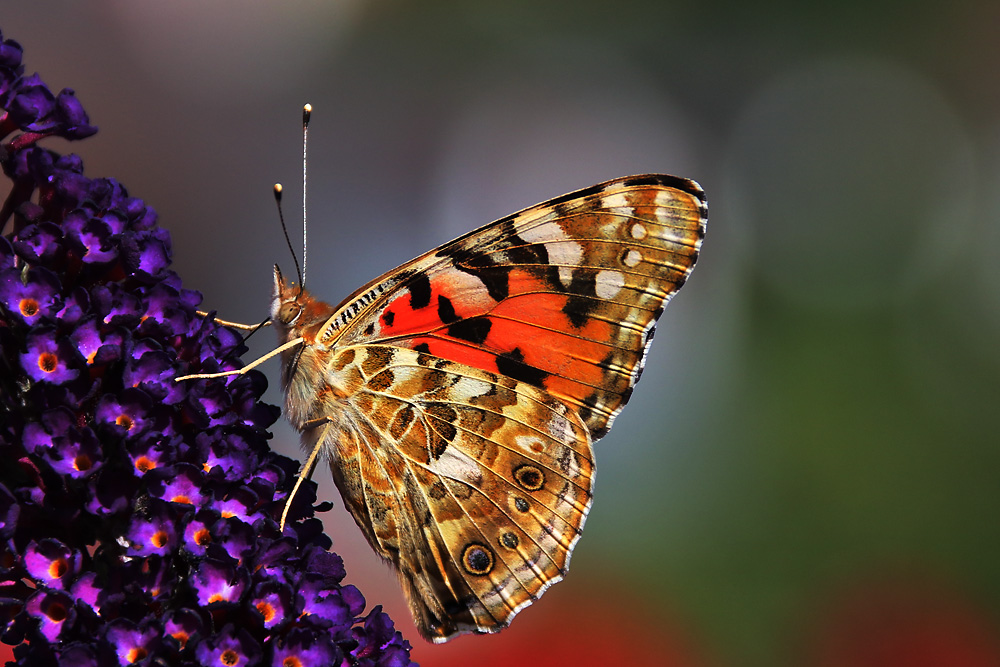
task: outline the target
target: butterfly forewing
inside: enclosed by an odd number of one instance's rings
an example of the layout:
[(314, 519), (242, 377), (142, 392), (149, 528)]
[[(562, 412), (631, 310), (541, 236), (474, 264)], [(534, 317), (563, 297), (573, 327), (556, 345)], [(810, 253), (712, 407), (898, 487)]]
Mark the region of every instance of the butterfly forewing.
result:
[(306, 448), (325, 453), (346, 504), (375, 551), (397, 567), (418, 628), (431, 641), (444, 641), (462, 632), (496, 632), (565, 572), (591, 502), (593, 475), (592, 442), (606, 433), (637, 383), (657, 316), (691, 271), (703, 236), (707, 210), (701, 189), (692, 181), (649, 174), (614, 180), (540, 204), (474, 231), (412, 261), (361, 288), (336, 309), (285, 283), (276, 270), (272, 318), (281, 342), (290, 345), (282, 354), (287, 417), (301, 431)]
[(411, 348), (515, 378), (548, 391), (577, 408), (596, 440), (605, 434), (637, 381), (654, 325), (666, 302), (683, 284), (695, 263), (704, 231), (706, 208), (701, 189), (692, 182), (658, 174), (620, 179), (592, 187), (525, 210), (469, 234), (399, 268), (392, 290), (369, 285), (343, 304), (337, 319), (343, 341), (354, 343), (377, 340)]

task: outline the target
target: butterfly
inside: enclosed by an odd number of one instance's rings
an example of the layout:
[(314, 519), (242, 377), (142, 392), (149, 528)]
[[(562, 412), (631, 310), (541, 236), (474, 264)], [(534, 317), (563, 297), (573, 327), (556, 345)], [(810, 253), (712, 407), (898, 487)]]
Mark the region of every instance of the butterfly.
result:
[(343, 500), (374, 551), (396, 568), (416, 625), (424, 638), (439, 644), (463, 633), (495, 633), (564, 576), (592, 502), (594, 477), (593, 444), (607, 433), (640, 377), (657, 318), (691, 273), (705, 233), (708, 206), (697, 182), (666, 175), (639, 175), (612, 180), (538, 204), (459, 237), (373, 280), (333, 307), (286, 280), (276, 265), (270, 317), (279, 339), (286, 415), (311, 454), (298, 480), (304, 479), (318, 457), (326, 458)]

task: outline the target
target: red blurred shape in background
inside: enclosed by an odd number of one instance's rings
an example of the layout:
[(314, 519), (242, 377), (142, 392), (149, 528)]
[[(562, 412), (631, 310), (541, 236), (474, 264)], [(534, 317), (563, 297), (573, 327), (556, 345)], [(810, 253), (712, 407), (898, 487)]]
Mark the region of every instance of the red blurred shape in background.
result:
[(859, 585), (852, 585), (835, 597), (820, 618), (806, 664), (819, 667), (1000, 667), (1000, 642), (993, 619), (953, 588), (938, 582), (893, 575)]
[(546, 665), (572, 665), (578, 667), (621, 665), (641, 665), (645, 667), (703, 667), (712, 664), (703, 657), (704, 652), (696, 649), (691, 630), (662, 610), (651, 609), (644, 603), (608, 588), (595, 591), (591, 586), (587, 596), (554, 590), (549, 592), (543, 600), (523, 611), (508, 628), (497, 635), (459, 638), (445, 645), (432, 646), (415, 637), (412, 658), (423, 665), (438, 667), (506, 667)]

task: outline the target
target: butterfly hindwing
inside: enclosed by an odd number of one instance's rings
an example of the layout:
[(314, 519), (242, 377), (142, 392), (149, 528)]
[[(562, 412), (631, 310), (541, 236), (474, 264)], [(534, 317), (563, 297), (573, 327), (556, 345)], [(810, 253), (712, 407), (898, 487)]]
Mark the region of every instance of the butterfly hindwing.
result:
[(438, 642), (460, 632), (494, 632), (506, 626), (517, 612), (563, 576), (592, 498), (593, 461), (588, 430), (573, 410), (531, 385), (413, 350), (383, 345), (338, 347), (325, 371), (325, 383), (335, 389), (317, 400), (309, 414), (323, 415), (313, 428), (303, 431), (311, 446), (322, 446), (330, 455), (332, 473), (347, 504), (375, 550), (398, 569), (422, 634)]

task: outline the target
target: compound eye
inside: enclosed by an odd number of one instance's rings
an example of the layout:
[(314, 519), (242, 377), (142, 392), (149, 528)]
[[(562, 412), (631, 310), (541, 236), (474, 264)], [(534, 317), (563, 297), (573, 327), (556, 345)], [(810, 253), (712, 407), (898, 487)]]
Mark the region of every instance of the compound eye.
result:
[(278, 319), (281, 323), (286, 325), (290, 324), (298, 317), (301, 312), (301, 308), (296, 302), (287, 302), (282, 304), (278, 313)]

